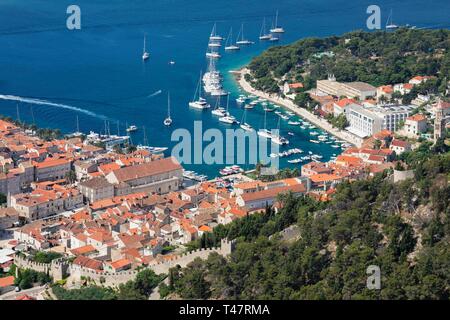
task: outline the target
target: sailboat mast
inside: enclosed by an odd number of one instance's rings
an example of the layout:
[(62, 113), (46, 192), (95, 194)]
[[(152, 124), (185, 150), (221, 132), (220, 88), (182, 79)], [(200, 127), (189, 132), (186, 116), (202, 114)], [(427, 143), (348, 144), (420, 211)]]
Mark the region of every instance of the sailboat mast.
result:
[(278, 10), (276, 10), (276, 15), (275, 24), (275, 28), (279, 27), (278, 26)]
[(264, 16), (263, 20), (263, 24), (260, 32), (260, 37), (266, 34), (266, 28), (265, 30), (266, 25), (265, 27), (266, 21)]
[[(227, 38), (225, 46), (227, 46), (231, 45), (232, 41), (232, 28), (231, 26), (230, 31)], [(231, 40), (231, 42), (228, 41)]]
[(226, 110), (228, 114), (229, 102), (229, 95), (230, 97), (229, 93), (227, 96), (227, 99)]
[(143, 140), (144, 146), (147, 146), (148, 142), (147, 144), (146, 128), (144, 125), (143, 129), (143, 133), (144, 135)]
[(30, 108), (32, 117), (33, 125), (35, 124), (35, 119), (33, 109), (33, 107), (32, 104)]
[(168, 93), (168, 116), (170, 119), (170, 90)]
[(16, 106), (17, 114), (17, 119), (20, 124), (20, 116), (19, 109), (19, 105), (17, 102)]
[(202, 79), (202, 71), (200, 71), (200, 75), (199, 82), (198, 87), (199, 85), (199, 91), (198, 89), (199, 93), (199, 98), (200, 100), (202, 89), (201, 81)]
[(146, 36), (144, 33), (144, 40), (143, 51), (143, 55), (146, 51)]

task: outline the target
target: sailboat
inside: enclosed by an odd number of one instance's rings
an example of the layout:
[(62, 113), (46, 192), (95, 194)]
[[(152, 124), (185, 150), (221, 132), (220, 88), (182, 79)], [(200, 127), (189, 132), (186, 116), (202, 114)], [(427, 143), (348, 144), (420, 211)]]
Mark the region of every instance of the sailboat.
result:
[[(204, 99), (201, 95), (201, 91), (202, 83), (201, 85), (202, 77), (202, 72), (200, 72), (200, 77), (197, 86), (194, 96), (193, 101), (189, 102), (189, 106), (196, 109), (200, 109), (202, 110), (210, 108), (210, 104), (207, 103), (206, 99)], [(196, 101), (196, 99), (198, 93), (198, 97)]]
[(266, 119), (267, 113), (265, 110), (264, 117), (264, 127), (263, 129), (259, 129), (257, 133), (260, 136), (264, 138), (270, 139), (272, 138), (272, 134), (271, 134), (270, 130), (266, 129)]
[(270, 40), (272, 37), (272, 35), (266, 33), (266, 20), (264, 16), (262, 27), (261, 27), (259, 39), (264, 41), (265, 40)]
[(279, 26), (278, 25), (278, 9), (276, 12), (275, 24), (274, 27), (269, 31), (272, 33), (283, 33), (285, 32), (283, 28)]
[(386, 23), (386, 27), (384, 27), (388, 30), (397, 29), (398, 27), (398, 25), (394, 24), (392, 21), (392, 8), (391, 10)]
[(225, 43), (225, 50), (228, 51), (240, 50), (240, 47), (232, 43), (233, 39), (232, 34), (232, 27), (231, 27)]
[(209, 58), (216, 59), (220, 59), (221, 57), (220, 53), (217, 52), (212, 49), (211, 50), (206, 52), (206, 57)]
[(222, 122), (229, 124), (236, 124), (238, 123), (234, 116), (230, 115), (229, 111), (228, 113), (229, 103), (229, 96), (228, 94), (227, 98), (226, 115), (223, 117), (219, 118), (219, 121)]
[(253, 44), (253, 42), (248, 40), (244, 38), (244, 24), (242, 23), (240, 32), (239, 32), (236, 43), (238, 45), (248, 45)]
[(162, 153), (168, 149), (167, 147), (157, 147), (149, 146), (147, 145), (148, 141), (147, 140), (146, 129), (144, 125), (143, 130), (143, 136), (144, 134), (143, 141), (144, 145), (139, 144), (137, 147), (137, 150), (146, 150), (153, 154), (158, 154)]
[(216, 24), (215, 22), (211, 33), (209, 39), (211, 41), (222, 41), (223, 39), (224, 38), (219, 35), (217, 35), (216, 30)]
[(77, 128), (76, 132), (75, 132), (71, 135), (77, 137), (77, 136), (81, 136), (84, 134), (80, 132), (79, 127), (79, 118), (77, 114), (76, 119), (76, 128)]
[(255, 130), (253, 128), (250, 124), (246, 123), (246, 114), (247, 110), (244, 110), (244, 111), (240, 126), (243, 130), (251, 132)]
[(163, 122), (165, 126), (170, 126), (172, 124), (172, 120), (170, 114), (170, 92), (168, 92), (168, 114), (167, 118)]
[(227, 115), (226, 110), (222, 107), (220, 107), (220, 104), (221, 96), (218, 96), (214, 110), (213, 109), (212, 114), (218, 116), (223, 117)]
[[(273, 143), (281, 145), (285, 145), (289, 144), (289, 140), (283, 137), (279, 134), (276, 135), (272, 134), (272, 141)], [(277, 125), (278, 132), (280, 131), (280, 127), (281, 117), (279, 117), (278, 122), (278, 127)]]
[(147, 61), (145, 60), (149, 59), (150, 55), (146, 50), (146, 35), (144, 35), (144, 42), (143, 49), (143, 53), (142, 57), (143, 61)]

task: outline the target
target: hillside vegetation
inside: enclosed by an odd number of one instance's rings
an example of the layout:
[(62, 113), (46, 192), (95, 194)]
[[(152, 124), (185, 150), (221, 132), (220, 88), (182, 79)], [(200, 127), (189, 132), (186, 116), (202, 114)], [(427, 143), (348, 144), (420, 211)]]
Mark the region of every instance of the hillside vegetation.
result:
[[(415, 173), (415, 178), (395, 184), (391, 182), (388, 171), (368, 180), (340, 184), (333, 200), (328, 203), (318, 203), (308, 198), (296, 198), (286, 194), (280, 197), (284, 207), (277, 214), (268, 208), (264, 214), (255, 214), (215, 229), (213, 233), (203, 236), (199, 242), (200, 246), (214, 246), (223, 237), (238, 240), (237, 248), (228, 259), (213, 253), (206, 261), (196, 260), (185, 268), (172, 268), (169, 274), (169, 285), (159, 285), (162, 296), (195, 299), (450, 299), (450, 211), (449, 207), (450, 191), (450, 154), (442, 143), (436, 148), (425, 142), (415, 151), (404, 154), (402, 158)], [(366, 270), (369, 265), (378, 265), (381, 270), (381, 290), (370, 290), (366, 288), (367, 275)], [(300, 232), (300, 239), (286, 242), (276, 234), (290, 225), (297, 225)]]
[(355, 81), (367, 82), (375, 86), (407, 82), (412, 77), (418, 75), (436, 75), (437, 79), (433, 82), (432, 89), (444, 93), (446, 85), (446, 80), (450, 80), (450, 30), (422, 30), (400, 29), (395, 32), (369, 32), (357, 31), (338, 36), (323, 38), (307, 38), (286, 46), (272, 47), (259, 56), (253, 59), (249, 66), (254, 87), (269, 92), (279, 92), (278, 84), (282, 79), (304, 82), (306, 90), (315, 86), (315, 81), (319, 79), (325, 79), (329, 73), (334, 74), (337, 80), (346, 82)]

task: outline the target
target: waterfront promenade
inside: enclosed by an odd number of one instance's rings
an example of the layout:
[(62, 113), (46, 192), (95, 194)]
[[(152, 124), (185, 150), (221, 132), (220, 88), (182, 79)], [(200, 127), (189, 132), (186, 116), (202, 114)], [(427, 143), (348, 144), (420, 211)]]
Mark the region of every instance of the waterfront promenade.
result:
[(231, 72), (237, 76), (237, 80), (241, 88), (248, 93), (253, 94), (259, 97), (264, 98), (272, 102), (280, 105), (290, 110), (302, 118), (310, 122), (342, 140), (344, 140), (358, 147), (361, 147), (363, 140), (347, 131), (341, 130), (333, 127), (329, 122), (324, 119), (320, 118), (303, 108), (298, 107), (292, 100), (286, 98), (282, 98), (277, 95), (270, 94), (254, 89), (245, 79), (245, 74), (249, 73), (249, 70), (246, 68), (241, 69), (240, 71)]

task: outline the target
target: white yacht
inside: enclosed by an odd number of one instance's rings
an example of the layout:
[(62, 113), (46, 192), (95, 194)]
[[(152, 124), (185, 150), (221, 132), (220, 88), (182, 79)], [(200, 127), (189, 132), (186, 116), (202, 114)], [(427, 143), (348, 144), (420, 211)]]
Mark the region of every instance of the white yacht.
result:
[(138, 129), (136, 125), (132, 125), (130, 126), (125, 130), (128, 132), (134, 132), (138, 130)]
[(206, 52), (206, 57), (216, 59), (220, 59), (221, 57), (221, 55), (217, 52), (210, 51)]
[[(281, 145), (285, 145), (289, 144), (289, 140), (283, 137), (279, 134), (276, 135), (272, 134), (272, 142)], [(280, 118), (278, 120), (278, 125), (277, 127), (279, 133), (280, 131), (281, 119), (281, 115)]]
[(240, 126), (243, 130), (251, 132), (255, 130), (253, 128), (250, 124), (246, 123), (246, 111), (248, 110), (244, 110), (244, 111)]
[(220, 107), (220, 95), (217, 99), (215, 108), (214, 109), (212, 112), (213, 115), (223, 117), (227, 115), (226, 110), (222, 107)]
[(262, 137), (269, 139), (272, 139), (272, 135), (270, 130), (266, 129), (261, 129), (259, 130), (258, 130), (257, 134)]
[(231, 115), (228, 111), (229, 105), (229, 94), (227, 97), (227, 102), (225, 116), (224, 116), (220, 118), (219, 117), (219, 121), (224, 123), (231, 124), (236, 124), (238, 123), (235, 117)]
[(200, 77), (194, 96), (193, 101), (189, 102), (189, 106), (196, 109), (200, 109), (202, 110), (210, 108), (210, 104), (201, 96), (201, 92), (202, 84), (201, 86), (202, 75), (200, 71)]
[(143, 61), (147, 61), (145, 60), (149, 59), (150, 55), (148, 51), (147, 53), (146, 46), (146, 35), (144, 35), (144, 42), (143, 49), (143, 53), (142, 57)]
[(226, 115), (226, 116), (219, 118), (219, 121), (224, 123), (231, 124), (236, 124), (238, 123), (235, 117), (231, 115)]
[(283, 33), (285, 32), (283, 28), (279, 26), (278, 25), (278, 11), (277, 9), (276, 14), (275, 23), (273, 27), (270, 31), (272, 33)]
[(275, 42), (279, 41), (279, 38), (275, 36), (272, 35), (268, 40), (271, 42)]
[(244, 24), (242, 23), (240, 32), (239, 32), (236, 43), (238, 45), (250, 45), (255, 43), (247, 39), (245, 39), (244, 34)]
[(289, 140), (279, 135), (272, 135), (272, 140), (270, 140), (274, 143), (281, 145), (285, 145), (289, 144)]
[(390, 13), (387, 20), (385, 28), (388, 30), (393, 30), (398, 28), (399, 26), (393, 23), (392, 18), (392, 10), (391, 8)]
[(170, 92), (168, 92), (168, 115), (166, 119), (165, 117), (164, 124), (166, 126), (170, 126), (172, 124), (172, 120), (170, 114)]
[(232, 27), (231, 27), (225, 43), (225, 48), (223, 48), (227, 51), (233, 51), (240, 50), (240, 47), (236, 45), (233, 44)]
[(265, 17), (264, 17), (262, 26), (260, 32), (259, 40), (265, 41), (266, 40), (270, 40), (272, 36), (271, 34), (266, 33), (266, 21)]
[(220, 48), (222, 46), (220, 42), (209, 42), (208, 45), (208, 47), (213, 48)]
[(222, 41), (223, 39), (224, 38), (219, 35), (217, 35), (216, 30), (216, 24), (215, 22), (209, 38), (210, 41)]
[(236, 99), (236, 103), (241, 104), (245, 103), (246, 100), (245, 97), (241, 96)]
[(272, 134), (270, 130), (266, 129), (266, 113), (265, 111), (264, 118), (264, 128), (258, 130), (257, 134), (263, 138), (272, 139)]

